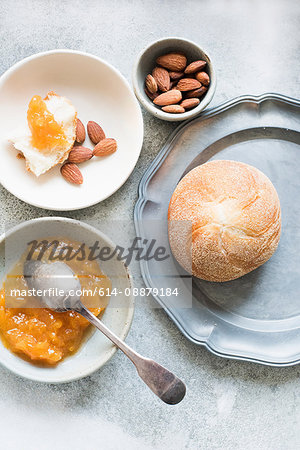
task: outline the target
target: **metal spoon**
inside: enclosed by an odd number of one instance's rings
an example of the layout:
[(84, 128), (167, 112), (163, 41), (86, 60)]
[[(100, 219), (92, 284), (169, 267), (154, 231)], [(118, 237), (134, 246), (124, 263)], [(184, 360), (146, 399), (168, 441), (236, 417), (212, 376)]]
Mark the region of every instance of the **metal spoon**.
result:
[(37, 296), (49, 308), (61, 312), (71, 310), (75, 311), (80, 314), (88, 320), (94, 325), (108, 338), (132, 361), (136, 368), (139, 375), (152, 391), (163, 401), (168, 404), (177, 404), (184, 398), (186, 390), (184, 383), (172, 373), (162, 366), (150, 359), (143, 357), (131, 348), (110, 330), (93, 314), (83, 305), (78, 295), (70, 295), (70, 293), (75, 293), (80, 291), (81, 287), (80, 283), (69, 266), (62, 262), (56, 262), (47, 264), (39, 261), (26, 261), (24, 264), (24, 276), (28, 286), (32, 290), (41, 291), (42, 295)]

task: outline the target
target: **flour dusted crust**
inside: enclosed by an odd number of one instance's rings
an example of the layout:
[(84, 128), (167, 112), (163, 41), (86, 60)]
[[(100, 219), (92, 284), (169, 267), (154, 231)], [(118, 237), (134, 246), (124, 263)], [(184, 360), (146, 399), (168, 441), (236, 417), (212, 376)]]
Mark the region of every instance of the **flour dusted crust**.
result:
[(209, 281), (223, 282), (238, 278), (264, 264), (274, 253), (279, 243), (281, 228), (281, 214), (279, 198), (273, 185), (266, 175), (252, 166), (237, 161), (213, 161), (197, 167), (191, 171), (180, 181), (175, 190), (170, 201), (168, 214), (169, 226), (169, 240), (173, 254), (183, 268), (197, 277)]

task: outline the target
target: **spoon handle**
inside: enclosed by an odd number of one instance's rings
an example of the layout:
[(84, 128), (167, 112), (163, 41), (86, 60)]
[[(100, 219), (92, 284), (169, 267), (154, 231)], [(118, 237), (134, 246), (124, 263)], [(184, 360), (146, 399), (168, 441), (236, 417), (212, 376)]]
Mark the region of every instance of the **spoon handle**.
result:
[(183, 399), (186, 391), (186, 388), (183, 382), (171, 372), (151, 359), (143, 357), (130, 347), (109, 329), (98, 318), (82, 305), (82, 308), (78, 308), (76, 311), (82, 315), (94, 325), (108, 338), (132, 361), (136, 368), (139, 375), (152, 391), (163, 401), (168, 404), (177, 404)]

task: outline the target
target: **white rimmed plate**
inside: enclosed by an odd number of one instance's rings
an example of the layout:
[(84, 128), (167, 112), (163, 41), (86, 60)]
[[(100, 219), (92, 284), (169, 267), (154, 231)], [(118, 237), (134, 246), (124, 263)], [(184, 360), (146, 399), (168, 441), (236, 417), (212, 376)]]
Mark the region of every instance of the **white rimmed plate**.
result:
[[(101, 332), (95, 330), (75, 354), (65, 359), (55, 367), (48, 368), (36, 366), (22, 359), (7, 349), (0, 340), (0, 363), (13, 372), (28, 379), (41, 382), (56, 383), (68, 382), (85, 377), (100, 368), (113, 356), (117, 349)], [(0, 238), (0, 258), (1, 270), (0, 275), (1, 285), (7, 270), (27, 248), (27, 243), (34, 239), (57, 236), (64, 236), (82, 242), (89, 246), (98, 241), (100, 246), (107, 246), (113, 249), (115, 246), (108, 237), (96, 229), (84, 223), (72, 219), (51, 217), (35, 219), (25, 222), (13, 228)], [(122, 293), (117, 296), (111, 296), (109, 304), (104, 313), (101, 320), (122, 339), (126, 337), (130, 328), (134, 311), (134, 301), (132, 295), (124, 295), (127, 287), (127, 293), (131, 293), (132, 283), (128, 270), (123, 262), (114, 257), (113, 259), (100, 263), (102, 271), (111, 278), (113, 288)]]
[[(28, 57), (13, 66), (0, 77), (0, 138), (1, 152), (0, 181), (5, 188), (21, 200), (38, 207), (53, 210), (75, 210), (93, 205), (107, 198), (120, 188), (132, 172), (140, 154), (143, 140), (143, 122), (140, 107), (127, 81), (114, 67), (96, 56), (72, 50), (53, 50)], [(58, 166), (38, 178), (25, 170), (24, 160), (16, 159), (17, 152), (7, 140), (11, 131), (25, 123), (28, 104), (33, 95), (37, 94), (43, 97), (51, 90), (70, 99), (78, 111), (78, 116), (85, 124), (91, 119), (102, 125), (107, 137), (114, 137), (118, 143), (118, 149), (115, 154), (102, 158), (95, 158), (80, 165), (85, 182), (79, 186), (67, 183), (62, 177)], [(88, 137), (84, 145), (91, 146)]]

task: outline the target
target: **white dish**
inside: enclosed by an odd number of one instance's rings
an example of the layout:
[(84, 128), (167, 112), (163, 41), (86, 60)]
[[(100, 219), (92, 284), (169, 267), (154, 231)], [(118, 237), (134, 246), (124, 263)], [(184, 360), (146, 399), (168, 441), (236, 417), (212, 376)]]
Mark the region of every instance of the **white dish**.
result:
[[(210, 57), (207, 52), (196, 43), (190, 40), (177, 37), (166, 37), (158, 40), (152, 43), (142, 50), (137, 59), (133, 69), (132, 76), (133, 85), (136, 96), (140, 102), (153, 116), (166, 121), (181, 121), (193, 118), (206, 108), (211, 101), (214, 95), (216, 87), (216, 74)], [(172, 51), (181, 51), (187, 56), (189, 63), (199, 59), (207, 61), (207, 71), (210, 77), (210, 83), (206, 94), (201, 97), (200, 102), (198, 106), (190, 110), (180, 114), (167, 113), (153, 103), (146, 94), (144, 88), (146, 76), (151, 73), (156, 63), (157, 57)]]
[[(0, 141), (2, 158), (0, 168), (0, 181), (5, 188), (21, 200), (38, 207), (53, 210), (75, 210), (93, 205), (107, 198), (123, 185), (133, 170), (140, 154), (143, 140), (143, 122), (140, 107), (126, 80), (114, 67), (97, 57), (88, 54), (70, 50), (55, 50), (34, 55), (23, 60), (11, 67), (0, 79)], [(103, 128), (107, 137), (116, 138), (118, 145), (117, 152), (105, 158), (95, 158), (80, 165), (85, 182), (80, 186), (71, 184), (65, 181), (60, 174), (59, 165), (38, 178), (25, 170), (24, 160), (16, 158), (17, 152), (7, 140), (11, 131), (25, 123), (28, 104), (33, 95), (38, 94), (43, 97), (51, 90), (70, 99), (78, 112), (78, 116), (86, 126), (89, 119), (98, 122)], [(92, 145), (87, 137), (84, 145), (88, 146)]]
[[(48, 368), (36, 366), (22, 359), (11, 352), (0, 342), (0, 363), (16, 374), (31, 380), (50, 383), (58, 383), (69, 382), (86, 376), (99, 369), (113, 356), (117, 349), (101, 332), (95, 331), (83, 344), (77, 353), (65, 359), (55, 367)], [(6, 268), (12, 266), (26, 249), (27, 243), (34, 239), (40, 239), (44, 237), (63, 236), (91, 245), (96, 241), (99, 241), (99, 246), (116, 247), (106, 236), (96, 229), (84, 223), (75, 220), (64, 218), (49, 217), (36, 219), (25, 222), (13, 228), (0, 238), (1, 285), (6, 272)], [(131, 325), (134, 309), (133, 295), (124, 295), (111, 296), (109, 304), (103, 315), (101, 320), (120, 337), (124, 340), (128, 333)], [(124, 292), (126, 288), (132, 288), (131, 277), (124, 263), (114, 259), (100, 263), (102, 271), (111, 278), (112, 284), (119, 292)], [(5, 254), (5, 247), (10, 250)]]

